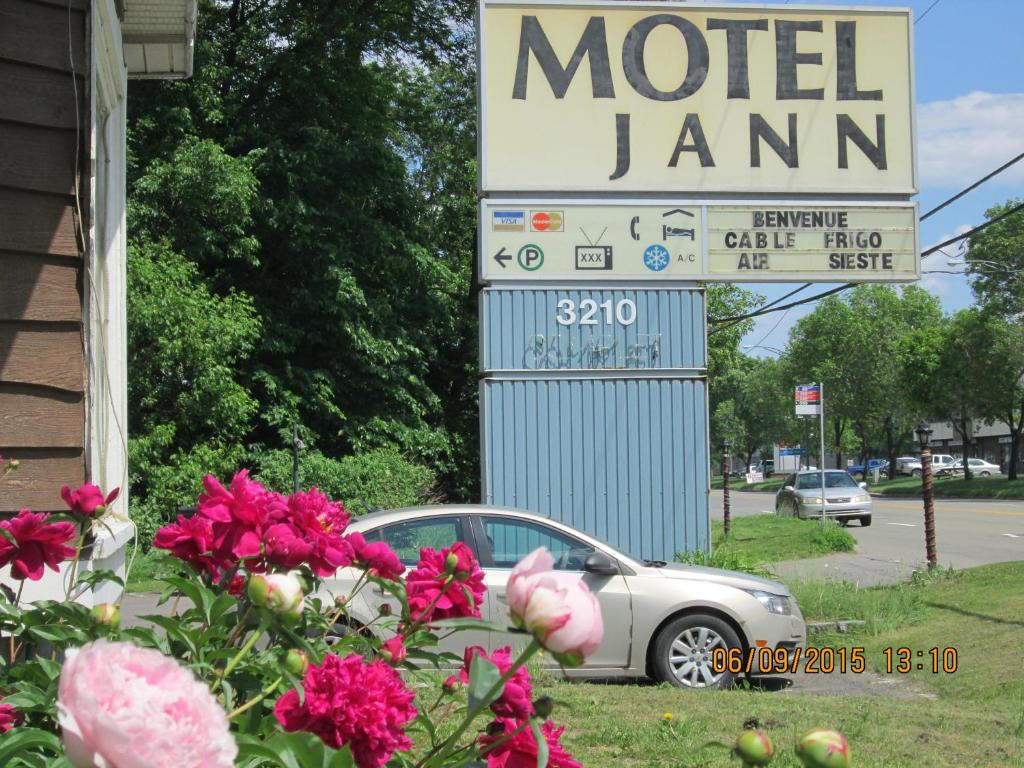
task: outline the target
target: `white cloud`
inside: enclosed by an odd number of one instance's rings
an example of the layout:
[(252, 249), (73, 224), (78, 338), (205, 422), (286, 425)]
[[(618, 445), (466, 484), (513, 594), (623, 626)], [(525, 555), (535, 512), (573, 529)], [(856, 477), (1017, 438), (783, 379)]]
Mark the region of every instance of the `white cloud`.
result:
[[(919, 167), (922, 187), (961, 187), (970, 184), (1024, 150), (1024, 135), (1020, 132), (1024, 121), (1024, 93), (998, 94), (976, 91), (950, 100), (929, 102), (918, 105), (917, 116), (918, 127)], [(991, 180), (990, 184), (1017, 185), (1024, 183), (1024, 160)]]

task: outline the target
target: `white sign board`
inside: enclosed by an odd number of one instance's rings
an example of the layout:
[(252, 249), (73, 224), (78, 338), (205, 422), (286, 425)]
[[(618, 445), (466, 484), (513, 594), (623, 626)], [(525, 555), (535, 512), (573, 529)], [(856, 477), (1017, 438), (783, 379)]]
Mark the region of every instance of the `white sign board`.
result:
[(870, 204), (860, 203), (825, 203), (795, 204), (621, 200), (525, 200), (511, 198), (483, 200), (480, 204), (480, 274), (483, 282), (524, 281), (577, 281), (593, 283), (612, 281), (724, 281), (890, 282), (918, 280), (920, 273), (916, 206), (911, 203)]
[(910, 195), (916, 193), (912, 64), (912, 20), (910, 9), (789, 6), (757, 6), (670, 2), (523, 2), (481, 0), (479, 17), (480, 149), (482, 191), (533, 192), (673, 193), (687, 192)]

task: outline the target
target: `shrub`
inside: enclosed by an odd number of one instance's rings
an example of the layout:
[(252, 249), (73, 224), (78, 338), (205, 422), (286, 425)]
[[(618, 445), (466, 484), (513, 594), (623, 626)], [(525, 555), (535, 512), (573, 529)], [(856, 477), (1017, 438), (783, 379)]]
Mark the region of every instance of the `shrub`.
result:
[[(300, 456), (300, 487), (305, 488), (315, 486), (330, 497), (346, 499), (346, 510), (355, 515), (364, 514), (374, 508), (398, 508), (440, 500), (436, 491), (436, 477), (431, 469), (409, 460), (396, 450), (383, 448), (338, 459), (330, 458), (317, 451), (305, 451)], [(255, 476), (270, 489), (283, 493), (292, 490), (292, 475), (293, 459), (290, 451), (276, 450), (264, 452), (256, 456)]]

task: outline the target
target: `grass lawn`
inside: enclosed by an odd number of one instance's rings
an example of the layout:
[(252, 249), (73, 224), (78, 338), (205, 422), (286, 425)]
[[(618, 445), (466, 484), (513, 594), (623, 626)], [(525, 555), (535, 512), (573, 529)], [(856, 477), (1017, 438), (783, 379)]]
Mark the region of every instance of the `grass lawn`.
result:
[(163, 577), (177, 575), (181, 569), (181, 562), (170, 557), (162, 550), (153, 549), (144, 553), (140, 548), (132, 566), (126, 588), (127, 592), (160, 592), (167, 586), (155, 580)]
[[(1004, 499), (1024, 499), (1024, 476), (1011, 481), (1003, 477), (972, 478), (969, 482), (961, 477), (937, 478), (933, 481), (934, 493), (937, 498), (981, 498)], [(903, 477), (884, 481), (869, 486), (872, 493), (884, 495), (921, 497), (921, 480), (911, 477)]]
[[(778, 752), (772, 767), (798, 766), (791, 749), (801, 734), (814, 726), (839, 728), (851, 743), (855, 766), (896, 768), (926, 766), (1024, 766), (1024, 567), (1024, 561), (990, 566), (923, 579), (914, 584), (861, 590), (818, 585), (816, 598), (807, 585), (794, 588), (809, 619), (878, 615), (867, 631), (833, 637), (834, 645), (865, 647), (868, 666), (885, 674), (884, 647), (908, 647), (914, 654), (914, 668), (908, 675), (891, 674), (907, 681), (911, 690), (934, 694), (935, 698), (898, 699), (883, 697), (799, 695), (764, 691), (689, 692), (663, 686), (542, 683), (540, 690), (556, 700), (554, 719), (568, 728), (562, 739), (584, 766), (683, 767), (739, 765), (724, 748), (703, 746), (712, 741), (731, 742), (751, 717), (772, 736)], [(929, 648), (957, 648), (958, 671), (939, 675), (916, 670), (918, 649), (929, 665)]]

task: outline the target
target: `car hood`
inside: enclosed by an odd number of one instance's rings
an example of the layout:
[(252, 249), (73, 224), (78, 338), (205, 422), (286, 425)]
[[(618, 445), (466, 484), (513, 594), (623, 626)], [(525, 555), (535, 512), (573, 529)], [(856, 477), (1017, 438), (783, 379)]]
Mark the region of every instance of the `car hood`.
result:
[(657, 568), (661, 575), (668, 578), (685, 579), (697, 581), (711, 581), (745, 590), (759, 590), (781, 595), (791, 596), (790, 592), (786, 586), (776, 581), (740, 572), (709, 567), (674, 563), (668, 563)]
[[(844, 498), (848, 498), (861, 495), (868, 493), (867, 491), (858, 487), (842, 487), (838, 488), (825, 488), (825, 499)], [(812, 489), (800, 489), (795, 492), (802, 497), (820, 497), (821, 488), (814, 488)]]

